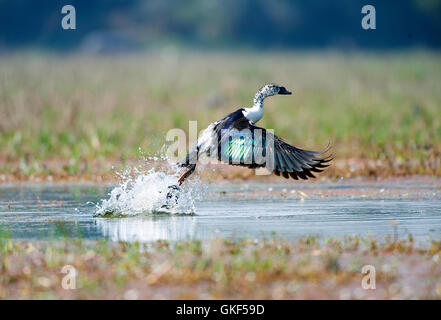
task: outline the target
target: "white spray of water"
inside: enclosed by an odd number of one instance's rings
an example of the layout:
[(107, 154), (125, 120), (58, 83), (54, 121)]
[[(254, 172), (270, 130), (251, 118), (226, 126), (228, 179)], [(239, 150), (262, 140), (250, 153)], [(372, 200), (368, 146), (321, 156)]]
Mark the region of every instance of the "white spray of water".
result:
[[(109, 198), (102, 201), (97, 207), (96, 216), (128, 216), (144, 214), (166, 213), (171, 214), (195, 214), (195, 201), (201, 197), (202, 191), (197, 177), (187, 181), (180, 187), (179, 196), (176, 203), (173, 202), (171, 206), (164, 207), (167, 203), (167, 193), (170, 191), (169, 186), (176, 185), (179, 175), (177, 168), (172, 168), (170, 172), (164, 172), (152, 168), (147, 171), (135, 167), (132, 174), (132, 170), (127, 170), (120, 175), (122, 182), (109, 193)], [(157, 158), (149, 158), (149, 160), (157, 160)]]

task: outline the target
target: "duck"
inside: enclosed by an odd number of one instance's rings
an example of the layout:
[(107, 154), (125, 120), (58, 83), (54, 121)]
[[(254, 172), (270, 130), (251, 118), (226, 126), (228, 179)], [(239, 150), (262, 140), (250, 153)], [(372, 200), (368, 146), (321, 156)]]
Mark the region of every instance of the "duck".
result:
[(176, 190), (194, 172), (200, 157), (204, 155), (230, 165), (241, 166), (253, 169), (265, 167), (269, 172), (287, 179), (304, 179), (315, 178), (314, 174), (319, 173), (329, 166), (333, 156), (329, 154), (330, 144), (322, 151), (315, 151), (302, 149), (288, 143), (282, 138), (275, 135), (272, 130), (266, 129), (255, 125), (264, 115), (264, 100), (269, 97), (277, 95), (291, 95), (292, 93), (283, 86), (272, 83), (265, 85), (258, 90), (254, 96), (252, 108), (240, 108), (219, 120), (212, 123), (201, 133), (195, 144), (186, 155), (185, 159), (178, 163), (178, 167), (183, 167), (187, 170), (181, 175), (176, 185), (170, 186)]

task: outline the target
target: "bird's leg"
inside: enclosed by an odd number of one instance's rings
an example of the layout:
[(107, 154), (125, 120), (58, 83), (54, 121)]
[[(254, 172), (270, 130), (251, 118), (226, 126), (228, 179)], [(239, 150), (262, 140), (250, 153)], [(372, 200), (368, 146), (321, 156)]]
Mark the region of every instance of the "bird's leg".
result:
[(195, 171), (196, 165), (197, 164), (193, 164), (191, 165), (190, 165), (189, 169), (179, 178), (178, 182), (179, 186)]
[(180, 188), (179, 186), (183, 183), (185, 179), (189, 177), (194, 171), (196, 167), (196, 164), (192, 164), (189, 168), (180, 178), (178, 181), (178, 185), (170, 185), (168, 188), (169, 190), (166, 197), (166, 204), (161, 207), (166, 208), (171, 208), (173, 201), (176, 205), (178, 202)]

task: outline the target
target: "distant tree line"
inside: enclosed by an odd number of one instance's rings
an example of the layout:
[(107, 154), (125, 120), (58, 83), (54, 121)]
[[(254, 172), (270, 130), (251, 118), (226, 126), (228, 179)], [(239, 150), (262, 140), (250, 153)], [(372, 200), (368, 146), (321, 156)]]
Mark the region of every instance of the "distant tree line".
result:
[[(55, 49), (129, 50), (169, 45), (209, 48), (228, 48), (235, 47), (268, 49), (315, 48), (382, 49), (416, 47), (420, 46), (435, 48), (441, 47), (441, 0), (338, 0), (334, 1), (318, 0), (117, 0), (95, 0), (91, 1), (77, 0), (0, 0), (0, 49), (36, 47)], [(76, 30), (62, 30), (60, 23), (62, 18), (61, 9), (66, 3), (76, 7)], [(365, 30), (361, 28), (362, 8), (366, 3), (376, 7), (376, 30)]]

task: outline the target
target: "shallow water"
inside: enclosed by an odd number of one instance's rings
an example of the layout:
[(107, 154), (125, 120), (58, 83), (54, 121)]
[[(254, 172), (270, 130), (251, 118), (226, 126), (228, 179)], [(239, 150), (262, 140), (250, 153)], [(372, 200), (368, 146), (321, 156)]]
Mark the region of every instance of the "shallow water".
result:
[(196, 201), (196, 215), (141, 215), (119, 218), (92, 217), (97, 212), (96, 204), (107, 197), (111, 188), (91, 185), (12, 185), (0, 187), (0, 227), (2, 233), (9, 233), (14, 239), (52, 239), (69, 235), (92, 239), (107, 237), (112, 240), (137, 241), (147, 242), (160, 239), (173, 240), (193, 238), (201, 239), (226, 236), (245, 237), (271, 237), (275, 235), (288, 239), (309, 235), (318, 235), (324, 237), (351, 235), (369, 235), (380, 236), (396, 234), (402, 238), (409, 233), (420, 243), (440, 238), (441, 230), (441, 179), (427, 181), (411, 180), (382, 183), (373, 182), (343, 181), (332, 183), (292, 183), (274, 184), (248, 183), (207, 185), (203, 199)]

